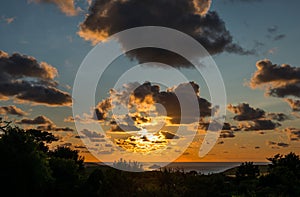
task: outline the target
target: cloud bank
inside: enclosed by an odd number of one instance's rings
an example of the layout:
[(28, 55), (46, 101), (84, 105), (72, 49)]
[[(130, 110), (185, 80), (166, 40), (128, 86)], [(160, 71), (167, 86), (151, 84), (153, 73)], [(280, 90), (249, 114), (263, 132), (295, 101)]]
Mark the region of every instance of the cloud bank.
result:
[[(199, 118), (210, 117), (213, 110), (210, 102), (205, 99), (200, 97), (199, 85), (193, 82), (180, 84), (177, 86), (170, 88), (165, 91), (160, 91), (160, 87), (156, 85), (152, 85), (149, 81), (142, 84), (136, 83), (124, 84), (123, 90), (110, 90), (110, 97), (104, 100), (98, 104), (95, 111), (98, 120), (108, 120), (112, 118), (111, 110), (122, 107), (130, 111), (128, 114), (121, 119), (125, 122), (118, 122), (118, 124), (114, 121), (112, 122), (118, 126), (122, 125), (124, 130), (126, 124), (131, 129), (135, 128), (137, 125), (151, 121), (151, 116), (166, 116), (172, 124), (184, 123), (190, 123), (199, 121)], [(181, 104), (188, 108), (190, 107), (189, 103), (194, 101), (195, 98), (201, 115), (194, 113), (195, 109), (185, 109), (190, 112), (185, 116), (181, 117)], [(178, 97), (182, 98), (181, 103), (179, 103)]]
[[(162, 26), (176, 29), (185, 33), (191, 36), (202, 44), (210, 54), (217, 54), (225, 51), (231, 53), (246, 55), (252, 54), (255, 52), (245, 50), (240, 46), (234, 43), (231, 34), (227, 29), (224, 22), (216, 12), (208, 11), (211, 3), (211, 0), (165, 0), (161, 1), (145, 0), (95, 0), (89, 9), (89, 13), (84, 21), (80, 25), (80, 29), (78, 33), (82, 38), (95, 44), (106, 40), (106, 38), (118, 32), (131, 28), (143, 26)], [(149, 61), (156, 61), (176, 67), (191, 67), (190, 63), (185, 60), (181, 57), (173, 53), (159, 49), (148, 48), (130, 51), (127, 55), (132, 59), (136, 59), (140, 64)], [(122, 38), (118, 38), (121, 45), (126, 49), (126, 44), (127, 40), (122, 40)]]
[(39, 104), (51, 106), (67, 106), (71, 104), (72, 100), (70, 94), (62, 91), (57, 88), (58, 82), (53, 79), (58, 75), (57, 69), (50, 65), (45, 62), (39, 62), (33, 57), (28, 56), (17, 53), (10, 55), (0, 50), (0, 98), (6, 99), (9, 97), (15, 99), (20, 102), (25, 101), (30, 102), (34, 104)]
[(285, 99), (289, 104), (292, 108), (292, 109), (297, 111), (299, 103), (293, 98), (296, 97), (300, 98), (300, 68), (291, 66), (292, 65), (284, 64), (280, 65), (274, 64), (269, 60), (261, 60), (256, 63), (257, 71), (253, 75), (250, 81), (249, 86), (254, 89), (261, 88), (265, 89), (265, 94), (268, 96), (277, 97), (279, 98), (294, 97)]
[(263, 110), (259, 108), (254, 108), (249, 105), (249, 104), (245, 103), (241, 103), (235, 106), (230, 104), (227, 108), (229, 111), (238, 115), (236, 115), (232, 118), (237, 121), (241, 121), (243, 122), (238, 125), (238, 128), (247, 131), (268, 130), (272, 130), (282, 125), (278, 122), (274, 122), (273, 120), (278, 121), (284, 121), (288, 119), (288, 116), (282, 113), (267, 113)]

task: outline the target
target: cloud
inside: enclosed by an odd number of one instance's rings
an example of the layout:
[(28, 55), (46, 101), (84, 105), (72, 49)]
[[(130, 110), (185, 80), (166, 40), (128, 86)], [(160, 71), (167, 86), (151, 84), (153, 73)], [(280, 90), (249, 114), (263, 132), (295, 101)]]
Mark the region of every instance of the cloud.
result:
[(31, 2), (38, 3), (44, 3), (53, 4), (57, 6), (60, 10), (62, 12), (68, 16), (75, 16), (79, 14), (81, 10), (81, 8), (79, 7), (75, 7), (75, 0), (28, 0), (31, 4)]
[(15, 19), (15, 17), (10, 17), (12, 18), (6, 18), (5, 20), (7, 24), (11, 24)]
[(80, 132), (83, 133), (86, 137), (91, 138), (104, 138), (104, 136), (103, 135), (93, 131), (87, 130), (89, 129), (85, 129)]
[(196, 12), (194, 12), (200, 15), (204, 15), (208, 12), (212, 2), (212, 0), (193, 0), (193, 2), (195, 9)]
[(279, 27), (275, 25), (274, 26), (268, 27), (267, 30), (268, 34), (267, 36), (268, 38), (274, 40), (272, 41), (276, 41), (284, 39), (286, 36), (285, 34), (278, 34)]
[(267, 115), (267, 119), (268, 118), (272, 120), (281, 121), (279, 122), (287, 120), (290, 118), (285, 114), (283, 113), (268, 113)]
[(285, 34), (281, 34), (276, 36), (272, 39), (275, 41), (281, 40), (285, 38), (287, 36)]
[[(201, 121), (199, 122), (199, 126), (198, 128), (202, 130), (206, 130), (210, 129), (211, 132), (212, 131), (219, 131), (222, 126), (222, 128), (223, 131), (236, 131), (238, 130), (235, 126), (229, 125), (231, 124), (226, 122), (222, 125), (220, 125), (220, 123), (216, 121), (212, 122), (205, 122)], [(210, 128), (209, 127), (210, 125)]]
[(272, 148), (275, 149), (281, 148), (285, 148), (289, 146), (289, 144), (282, 142), (280, 142), (268, 141), (267, 144), (268, 145)]
[(282, 125), (279, 123), (274, 122), (270, 120), (264, 119), (259, 119), (257, 120), (253, 120), (248, 122), (244, 122), (239, 125), (240, 128), (246, 131), (251, 131), (268, 130), (272, 130)]
[(233, 131), (229, 131), (225, 130), (223, 131), (221, 131), (220, 136), (220, 138), (234, 138), (235, 136), (234, 132)]
[(278, 26), (274, 25), (275, 26), (271, 26), (267, 28), (268, 33), (273, 34), (277, 32), (278, 30)]
[(9, 105), (11, 106), (0, 106), (0, 114), (4, 114), (4, 115), (8, 114), (20, 116), (24, 116), (28, 114), (21, 109), (13, 105)]
[(231, 112), (238, 115), (234, 116), (234, 120), (240, 121), (253, 120), (259, 119), (264, 117), (265, 115), (265, 111), (261, 109), (257, 108), (255, 109), (249, 106), (250, 105), (246, 103), (242, 103), (236, 106), (231, 105), (231, 104), (227, 106), (227, 109)]
[(277, 48), (279, 47), (274, 47), (265, 52), (267, 54), (273, 54), (277, 53), (279, 49)]
[(50, 65), (45, 62), (39, 62), (33, 57), (23, 55), (16, 53), (9, 55), (3, 51), (0, 50), (0, 95), (5, 98), (10, 97), (14, 98), (18, 101), (24, 101), (31, 102), (34, 104), (41, 104), (51, 106), (67, 106), (71, 104), (72, 100), (70, 94), (62, 91), (57, 88), (58, 82), (53, 79), (58, 75), (57, 69)]
[(293, 111), (300, 111), (300, 100), (298, 100), (288, 99), (290, 98), (284, 100), (289, 104)]
[(286, 134), (287, 133), (288, 136), (290, 141), (299, 141), (300, 139), (300, 129), (294, 128), (287, 128), (283, 130)]
[[(268, 130), (272, 130), (280, 126), (282, 125), (278, 122), (274, 122), (273, 120), (278, 121), (284, 121), (290, 118), (286, 114), (282, 113), (267, 113), (263, 110), (259, 108), (254, 108), (249, 105), (249, 104), (245, 103), (241, 103), (240, 105), (234, 106), (230, 104), (227, 108), (230, 111), (235, 114), (237, 114), (233, 119), (237, 121), (243, 121), (243, 122), (239, 124), (238, 129), (247, 131)], [(232, 127), (231, 130), (234, 130), (234, 127)]]
[(48, 118), (42, 115), (37, 117), (33, 119), (31, 119), (25, 118), (17, 122), (19, 124), (29, 124), (33, 125), (44, 124), (48, 124), (53, 125), (54, 123)]
[[(240, 128), (237, 127), (232, 125), (229, 123), (225, 122), (223, 125), (223, 127), (219, 137), (222, 138), (234, 138), (235, 136), (235, 131), (240, 131)], [(200, 122), (198, 128), (203, 130), (207, 130), (209, 129), (208, 127), (210, 126), (210, 131), (219, 131), (220, 127), (220, 123), (219, 123), (215, 121), (213, 122)], [(217, 144), (223, 144), (224, 142), (222, 141)]]
[(39, 130), (57, 132), (72, 132), (75, 130), (69, 127), (58, 127), (53, 123), (49, 123), (46, 125), (41, 125), (37, 126), (38, 131)]
[(167, 131), (160, 131), (159, 133), (163, 135), (165, 138), (166, 139), (179, 139), (179, 136), (171, 132)]
[[(139, 124), (150, 121), (152, 116), (166, 116), (170, 119), (171, 123), (177, 124), (180, 123), (187, 123), (187, 124), (198, 121), (201, 118), (209, 117), (213, 111), (211, 103), (205, 99), (200, 97), (199, 85), (193, 82), (180, 84), (177, 86), (170, 88), (165, 91), (160, 91), (160, 87), (156, 85), (152, 85), (149, 81), (143, 84), (135, 83), (124, 84), (123, 89), (121, 90), (110, 90), (110, 97), (104, 100), (98, 104), (95, 110), (95, 113), (100, 120), (106, 120), (110, 118), (113, 120), (117, 119), (117, 123), (130, 126)], [(116, 117), (112, 118), (111, 110), (112, 111), (116, 109), (130, 110), (129, 111), (126, 116), (122, 116), (121, 120)], [(196, 113), (198, 112), (192, 107), (196, 107), (190, 104), (195, 101), (199, 101), (196, 105), (199, 107), (200, 115)], [(181, 106), (186, 108), (183, 117), (181, 117)], [(178, 97), (181, 98), (181, 103), (179, 103)]]
[(249, 86), (254, 89), (259, 88), (264, 88), (266, 95), (276, 97), (281, 97), (279, 98), (290, 96), (300, 97), (300, 68), (291, 66), (286, 64), (281, 65), (272, 64), (271, 60), (261, 60), (256, 63), (257, 71), (253, 75), (250, 81)]
[(252, 3), (261, 2), (264, 0), (225, 0), (225, 2), (238, 3), (236, 2), (245, 3)]
[(111, 101), (111, 99), (106, 99), (102, 101), (103, 102), (98, 103), (97, 108), (96, 106), (95, 113), (96, 117), (98, 120), (102, 120), (107, 119), (109, 115), (108, 114), (109, 110), (113, 109), (112, 108)]
[(112, 124), (111, 125), (111, 131), (116, 131), (120, 132), (121, 130), (121, 132), (126, 131), (124, 132), (129, 131), (138, 131), (142, 129), (138, 127), (133, 125), (121, 124), (114, 123)]
[(0, 22), (3, 21), (7, 24), (10, 24), (14, 22), (16, 18), (17, 17), (7, 17), (3, 16), (0, 18)]
[[(80, 24), (80, 28), (78, 35), (84, 39), (90, 41), (94, 44), (104, 41), (110, 36), (118, 32), (131, 28), (142, 26), (162, 26), (176, 29), (185, 33), (191, 36), (201, 43), (207, 50), (211, 54), (217, 54), (225, 51), (231, 53), (235, 53), (243, 55), (253, 54), (255, 52), (245, 50), (237, 44), (233, 43), (233, 39), (229, 31), (227, 30), (224, 22), (216, 12), (208, 11), (210, 6), (211, 0), (166, 0), (162, 1), (144, 0), (96, 0), (89, 9), (89, 13), (84, 21)], [(161, 49), (147, 48), (130, 51), (126, 55), (132, 59), (136, 59), (140, 63), (155, 61), (167, 64), (176, 67), (191, 67), (192, 65), (180, 56), (173, 53)], [(126, 50), (128, 41), (121, 37), (117, 39), (124, 49)]]
[(64, 117), (64, 122), (74, 123), (74, 119), (73, 116), (69, 116), (65, 118)]

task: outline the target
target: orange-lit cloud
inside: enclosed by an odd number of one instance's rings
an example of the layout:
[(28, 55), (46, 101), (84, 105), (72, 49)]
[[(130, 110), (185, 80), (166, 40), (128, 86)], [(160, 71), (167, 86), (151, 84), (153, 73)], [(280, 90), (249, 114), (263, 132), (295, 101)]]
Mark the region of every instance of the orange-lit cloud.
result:
[(16, 18), (17, 17), (7, 17), (4, 16), (0, 17), (0, 22), (3, 21), (7, 24), (10, 24), (14, 22)]
[[(104, 100), (97, 105), (95, 112), (99, 120), (108, 119), (112, 115), (110, 111), (122, 107), (126, 110), (128, 110), (129, 119), (124, 116), (121, 119), (130, 125), (134, 125), (136, 122), (141, 121), (142, 116), (144, 116), (143, 122), (151, 119), (151, 114), (158, 116), (167, 116), (173, 124), (197, 122), (201, 118), (207, 117), (211, 116), (212, 110), (211, 104), (205, 99), (200, 97), (199, 92), (199, 86), (193, 82), (181, 84), (172, 88), (167, 89), (167, 91), (160, 91), (159, 86), (147, 82), (143, 84), (133, 83), (124, 85), (124, 90), (119, 91), (115, 90), (110, 90), (110, 97)], [(189, 103), (193, 102), (193, 98), (198, 104), (200, 114), (196, 114), (195, 109), (185, 109), (189, 112), (185, 116), (181, 117), (181, 106), (190, 107)], [(182, 97), (181, 103), (179, 103), (178, 97)]]
[(288, 136), (290, 141), (299, 141), (300, 139), (300, 129), (294, 128), (289, 127), (289, 128), (284, 129), (283, 131), (286, 133), (287, 133)]
[[(91, 41), (94, 44), (105, 41), (107, 37), (127, 29), (142, 26), (160, 26), (172, 28), (183, 32), (191, 36), (201, 43), (210, 54), (217, 54), (225, 51), (230, 53), (234, 53), (242, 55), (246, 55), (253, 54), (253, 51), (245, 50), (237, 44), (233, 43), (233, 38), (226, 28), (224, 23), (217, 13), (208, 11), (212, 0), (182, 0), (178, 1), (170, 0), (159, 1), (143, 0), (109, 0), (105, 1), (99, 0), (95, 0), (89, 9), (89, 13), (85, 19), (80, 25), (78, 33), (83, 39)], [(167, 64), (176, 67), (193, 67), (190, 63), (181, 57), (173, 53), (160, 49), (147, 48), (130, 51), (126, 55), (132, 59), (136, 59), (140, 63), (146, 62), (150, 60)], [(128, 40), (125, 40), (120, 37), (117, 39), (124, 49), (126, 49)]]
[(37, 117), (33, 119), (31, 119), (25, 118), (17, 122), (19, 124), (24, 124), (37, 125), (41, 124), (42, 125), (48, 124), (53, 125), (54, 123), (48, 118), (42, 115)]
[(300, 100), (298, 100), (288, 99), (290, 98), (284, 100), (289, 104), (293, 111), (300, 111)]
[(29, 2), (40, 3), (44, 3), (55, 4), (61, 11), (62, 12), (68, 16), (75, 16), (79, 14), (81, 10), (81, 8), (75, 6), (75, 0), (29, 0)]
[(9, 105), (11, 106), (0, 106), (0, 114), (6, 115), (7, 114), (15, 115), (19, 116), (23, 116), (27, 115), (27, 113), (23, 111), (23, 110), (13, 105)]

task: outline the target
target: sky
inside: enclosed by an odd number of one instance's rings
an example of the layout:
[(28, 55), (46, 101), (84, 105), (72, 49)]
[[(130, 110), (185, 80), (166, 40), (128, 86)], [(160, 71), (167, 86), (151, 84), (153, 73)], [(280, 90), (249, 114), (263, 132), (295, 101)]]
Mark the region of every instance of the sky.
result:
[[(126, 29), (148, 25), (174, 28), (191, 36), (200, 43), (212, 57), (223, 78), (227, 97), (226, 123), (217, 142), (209, 153), (203, 158), (199, 157), (198, 152), (206, 132), (213, 107), (210, 102), (210, 93), (207, 85), (201, 76), (188, 62), (172, 53), (155, 49), (135, 50), (120, 56), (110, 65), (98, 83), (93, 112), (75, 118), (79, 122), (92, 122), (102, 127), (110, 140), (126, 151), (147, 152), (155, 151), (166, 146), (166, 153), (159, 153), (160, 156), (171, 154), (176, 155), (176, 161), (199, 162), (209, 162), (263, 161), (278, 153), (285, 154), (291, 152), (300, 153), (300, 81), (299, 38), (300, 28), (296, 21), (300, 16), (298, 10), (300, 2), (295, 0), (286, 1), (280, 0), (178, 0), (152, 1), (126, 0), (90, 0), (11, 0), (1, 2), (0, 11), (0, 114), (4, 118), (23, 128), (36, 128), (52, 132), (61, 139), (53, 145), (66, 145), (76, 149), (89, 161), (96, 161), (82, 142), (90, 141), (89, 150), (97, 152), (101, 160), (113, 160), (118, 152), (97, 129), (76, 129), (72, 115), (72, 90), (77, 71), (90, 51), (99, 43), (105, 43), (108, 37)], [(150, 61), (167, 64), (183, 73), (193, 83), (183, 84), (175, 83), (168, 87), (160, 86), (154, 82), (144, 83), (151, 71), (172, 72), (163, 66), (151, 65), (140, 67), (144, 74), (138, 85), (134, 80), (124, 85), (122, 90), (115, 89), (110, 91), (125, 71), (139, 64)], [(177, 92), (183, 93), (189, 103), (189, 93), (199, 101), (200, 116), (192, 115), (178, 123), (179, 110), (178, 102), (174, 97)], [(171, 144), (181, 143), (182, 137), (176, 131), (181, 125), (187, 134), (196, 127), (196, 134), (188, 148)], [(112, 116), (111, 112), (117, 105), (130, 108), (130, 113)], [(120, 37), (113, 44), (125, 50), (129, 42)], [(135, 131), (139, 136), (128, 135), (126, 130)], [(153, 126), (154, 122), (163, 124), (162, 128)], [(95, 60), (95, 64), (101, 66), (101, 60)], [(192, 87), (194, 91), (187, 91), (188, 87)], [(166, 111), (160, 109), (162, 105)], [(145, 135), (148, 139), (142, 139)]]

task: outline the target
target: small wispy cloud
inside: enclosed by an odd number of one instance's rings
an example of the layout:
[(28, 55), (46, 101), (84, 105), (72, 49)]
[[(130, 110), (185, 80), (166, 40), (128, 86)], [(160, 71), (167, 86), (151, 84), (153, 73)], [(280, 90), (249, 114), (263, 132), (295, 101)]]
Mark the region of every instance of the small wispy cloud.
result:
[(5, 22), (6, 24), (10, 24), (14, 22), (16, 18), (17, 17), (11, 17), (1, 16), (0, 21), (1, 22)]
[(62, 12), (68, 16), (75, 16), (79, 14), (82, 10), (80, 7), (76, 7), (75, 4), (75, 0), (28, 0), (29, 3), (35, 2), (33, 3), (44, 3), (53, 4), (57, 6), (60, 10)]

